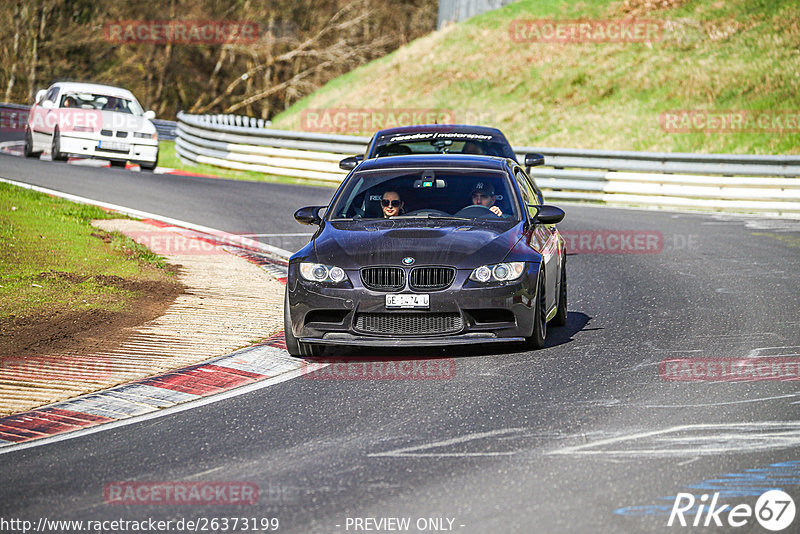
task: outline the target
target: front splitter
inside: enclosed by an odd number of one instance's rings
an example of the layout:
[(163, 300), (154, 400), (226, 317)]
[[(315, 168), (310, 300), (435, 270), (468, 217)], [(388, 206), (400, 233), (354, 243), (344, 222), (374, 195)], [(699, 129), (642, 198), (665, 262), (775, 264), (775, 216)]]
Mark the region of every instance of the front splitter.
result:
[(300, 338), (299, 341), (312, 344), (341, 345), (371, 347), (401, 347), (405, 348), (412, 347), (437, 346), (466, 345), (496, 343), (515, 343), (526, 342), (524, 337), (507, 337), (499, 338), (487, 335), (469, 335), (423, 338), (413, 338), (403, 337), (381, 338), (340, 334), (335, 337), (317, 338)]

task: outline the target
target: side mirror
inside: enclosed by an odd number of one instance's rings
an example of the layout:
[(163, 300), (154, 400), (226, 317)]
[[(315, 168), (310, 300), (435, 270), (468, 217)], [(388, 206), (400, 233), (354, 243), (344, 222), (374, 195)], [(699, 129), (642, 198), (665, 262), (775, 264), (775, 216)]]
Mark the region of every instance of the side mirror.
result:
[(52, 109), (56, 108), (56, 106), (54, 102), (48, 100), (44, 100), (41, 104), (42, 107), (46, 109)]
[(341, 160), (339, 164), (340, 169), (348, 171), (353, 169), (363, 160), (363, 156), (359, 155), (347, 157)]
[(43, 100), (47, 93), (47, 89), (42, 89), (37, 92), (35, 98), (35, 104), (38, 104)]
[(154, 111), (150, 110), (149, 110), (144, 113), (144, 117), (149, 120), (151, 120), (155, 119), (156, 115)]
[(544, 224), (556, 224), (562, 221), (565, 216), (565, 212), (561, 209), (557, 207), (549, 205), (544, 205), (542, 206), (538, 206), (538, 211), (534, 219), (534, 222)]
[(298, 209), (294, 214), (294, 217), (298, 223), (308, 225), (315, 224), (319, 225), (322, 221), (318, 214), (319, 210), (326, 206), (309, 206)]
[(537, 166), (544, 165), (544, 155), (537, 153), (529, 153), (525, 155), (525, 160), (524, 162), (526, 167), (532, 167)]

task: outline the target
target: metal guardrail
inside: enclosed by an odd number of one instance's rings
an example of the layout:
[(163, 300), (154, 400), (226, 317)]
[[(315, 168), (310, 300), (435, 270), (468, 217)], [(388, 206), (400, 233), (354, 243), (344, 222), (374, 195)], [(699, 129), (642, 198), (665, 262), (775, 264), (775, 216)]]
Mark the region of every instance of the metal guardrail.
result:
[[(24, 105), (5, 103), (0, 103), (0, 131), (5, 132), (23, 132), (27, 122), (30, 106)], [(156, 119), (152, 120), (158, 134), (159, 140), (175, 140), (176, 136), (176, 121), (171, 121)]]
[(732, 176), (742, 175), (765, 176), (800, 176), (800, 156), (744, 155), (640, 152), (628, 151), (605, 151), (599, 150), (529, 147), (516, 147), (515, 152), (522, 154), (529, 152), (538, 152), (547, 156), (547, 165), (557, 168), (590, 168), (621, 171), (639, 171), (643, 172), (717, 174)]
[(20, 132), (21, 139), (28, 118), (29, 106), (6, 103), (0, 103), (0, 132), (6, 134)]
[[(514, 147), (521, 162), (527, 152), (543, 153), (546, 166), (533, 168), (530, 172), (548, 199), (561, 200), (596, 201), (614, 205), (723, 210), (761, 213), (776, 216), (800, 216), (800, 156), (773, 156), (639, 152), (530, 147)], [(342, 156), (363, 153), (369, 138), (271, 129), (266, 122), (241, 116), (221, 115), (192, 115), (178, 113), (176, 152), (185, 160), (233, 169), (254, 171), (283, 176), (340, 182), (347, 173), (337, 167)]]
[(165, 140), (172, 141), (176, 139), (177, 135), (177, 125), (176, 121), (172, 121), (156, 119), (151, 120), (157, 131), (159, 140)]
[(271, 129), (265, 121), (231, 115), (190, 115), (179, 112), (178, 117), (176, 151), (181, 158), (194, 162), (240, 170), (247, 170), (282, 176), (311, 179), (339, 183), (347, 173), (338, 168), (338, 162), (344, 155), (363, 153), (369, 138), (343, 135), (331, 135), (316, 133)]

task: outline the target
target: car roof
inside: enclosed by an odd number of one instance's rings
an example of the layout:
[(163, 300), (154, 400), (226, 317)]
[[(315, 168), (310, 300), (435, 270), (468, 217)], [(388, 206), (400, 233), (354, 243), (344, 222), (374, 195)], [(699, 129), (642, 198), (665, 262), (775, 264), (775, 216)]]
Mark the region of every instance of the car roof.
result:
[(104, 95), (131, 99), (135, 99), (134, 95), (128, 90), (118, 87), (99, 84), (72, 82), (58, 82), (52, 85), (57, 86), (61, 88), (61, 91), (68, 92), (80, 92), (100, 94)]
[(510, 164), (517, 163), (507, 158), (481, 155), (447, 154), (426, 154), (424, 155), (412, 155), (390, 156), (365, 160), (361, 162), (357, 168), (358, 171), (391, 170), (406, 168), (430, 167), (435, 168), (470, 168), (488, 170), (498, 170), (505, 171)]
[(499, 129), (484, 126), (466, 125), (442, 124), (427, 124), (425, 125), (418, 125), (397, 127), (380, 130), (374, 135), (376, 139), (381, 137), (408, 134), (432, 132), (455, 132), (472, 133), (495, 136), (506, 138)]

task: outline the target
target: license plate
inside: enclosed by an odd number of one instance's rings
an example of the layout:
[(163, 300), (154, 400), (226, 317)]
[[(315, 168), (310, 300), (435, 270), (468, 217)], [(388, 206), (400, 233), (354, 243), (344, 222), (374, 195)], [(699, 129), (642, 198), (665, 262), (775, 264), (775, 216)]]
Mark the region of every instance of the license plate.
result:
[(128, 152), (130, 148), (130, 144), (126, 143), (107, 141), (100, 141), (98, 147), (98, 148), (103, 150), (123, 152)]
[(429, 294), (387, 294), (385, 297), (385, 304), (386, 308), (429, 308)]

